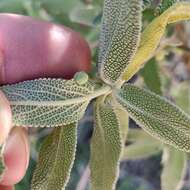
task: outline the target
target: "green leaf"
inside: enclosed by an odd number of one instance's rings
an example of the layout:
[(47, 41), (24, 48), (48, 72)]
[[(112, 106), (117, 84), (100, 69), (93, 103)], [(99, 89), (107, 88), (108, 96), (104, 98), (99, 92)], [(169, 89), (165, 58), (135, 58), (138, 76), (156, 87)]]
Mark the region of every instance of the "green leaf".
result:
[(125, 84), (120, 90), (115, 93), (116, 98), (121, 105), (127, 110), (129, 114), (143, 129), (154, 137), (161, 140), (163, 142), (171, 145), (181, 150), (185, 151), (190, 152), (190, 120), (189, 116), (176, 106), (164, 98), (157, 95), (149, 91), (145, 90), (139, 88), (129, 84)]
[(163, 169), (161, 177), (161, 184), (162, 190), (179, 190), (181, 189), (183, 184), (183, 180), (185, 176), (187, 167), (187, 157), (185, 153), (177, 150), (171, 147), (165, 147), (163, 157), (162, 163), (163, 165)]
[(118, 175), (119, 166), (119, 162), (122, 146), (120, 131), (119, 122), (115, 113), (112, 105), (107, 102), (104, 102), (104, 98), (99, 98), (95, 104), (94, 114), (95, 116), (95, 126), (91, 143), (91, 157), (90, 161), (91, 175), (92, 190), (110, 190), (115, 188), (116, 182)]
[(190, 3), (184, 2), (180, 2), (182, 3), (176, 3), (168, 9), (162, 14), (158, 17), (157, 17), (146, 27), (141, 36), (141, 40), (139, 46), (139, 47), (132, 60), (127, 66), (124, 73), (123, 72), (122, 79), (126, 81), (127, 81), (143, 67), (146, 61), (147, 61), (154, 56), (154, 52), (155, 52), (163, 35), (167, 25), (173, 23), (190, 19)]
[(63, 13), (68, 14), (73, 10), (75, 6), (81, 6), (82, 4), (82, 2), (78, 0), (71, 0), (67, 1), (59, 0), (40, 0), (41, 6), (46, 9), (46, 10), (52, 14), (58, 14)]
[(121, 136), (123, 143), (123, 145), (125, 145), (125, 141), (126, 143), (129, 127), (129, 116), (126, 110), (125, 109), (124, 110), (122, 106), (115, 101), (113, 99), (112, 103), (113, 102), (112, 104), (114, 108), (114, 110), (120, 125), (120, 130)]
[(128, 141), (132, 143), (131, 144), (124, 148), (123, 154), (121, 159), (123, 160), (132, 159), (138, 159), (147, 158), (154, 155), (160, 153), (163, 148), (162, 144), (158, 141), (153, 138), (142, 130), (136, 129), (131, 129), (129, 130)]
[(140, 159), (147, 158), (154, 155), (155, 155), (162, 151), (162, 147), (161, 143), (160, 143), (155, 140), (151, 142), (147, 141), (143, 141), (139, 143), (137, 142), (128, 146), (125, 148), (124, 149), (123, 154), (121, 159), (124, 160), (129, 160)]
[(154, 0), (143, 0), (143, 9), (149, 8)]
[(175, 99), (175, 103), (187, 113), (190, 114), (190, 94), (189, 81), (185, 81), (185, 82), (179, 84), (172, 87), (170, 92), (171, 96)]
[(71, 170), (75, 157), (76, 148), (77, 140), (77, 129), (76, 124), (71, 124), (69, 125), (55, 128), (52, 133), (48, 136), (42, 145), (39, 156), (39, 162), (38, 162), (36, 170), (35, 170), (32, 182), (31, 190), (51, 190), (55, 189), (57, 190), (61, 190), (65, 189), (65, 187), (69, 179)]
[(163, 13), (163, 12), (169, 8), (175, 3), (179, 1), (180, 0), (162, 0), (158, 7), (156, 9), (156, 14), (159, 15)]
[(7, 12), (16, 13), (20, 13), (24, 12), (24, 8), (22, 0), (1, 0), (0, 3), (0, 12)]
[(100, 13), (101, 11), (101, 7), (97, 6), (89, 5), (91, 6), (84, 5), (80, 5), (82, 6), (75, 6), (73, 10), (70, 12), (69, 16), (71, 21), (74, 22), (81, 24), (83, 24), (89, 26), (95, 26), (94, 22), (96, 18)]
[(146, 85), (149, 89), (157, 94), (161, 95), (162, 93), (161, 87), (161, 83), (158, 67), (155, 59), (151, 59), (145, 66), (142, 70), (141, 68), (141, 72), (140, 72), (143, 78)]
[(99, 69), (99, 73), (102, 79), (108, 84), (112, 84), (118, 81), (120, 77), (124, 70), (131, 60), (136, 51), (139, 42), (141, 27), (141, 10), (142, 4), (141, 0), (105, 0), (104, 7), (102, 25), (100, 40), (100, 46), (99, 61), (98, 65)]
[(1, 87), (0, 88), (6, 95), (11, 105), (13, 116), (13, 125), (20, 126), (32, 126), (51, 127), (69, 124), (80, 120), (83, 115), (88, 104), (91, 99), (104, 93), (101, 88), (97, 89), (93, 83), (89, 81), (83, 85), (79, 85), (76, 81), (72, 80), (50, 79), (39, 79), (37, 80), (27, 81), (13, 85), (9, 85)]

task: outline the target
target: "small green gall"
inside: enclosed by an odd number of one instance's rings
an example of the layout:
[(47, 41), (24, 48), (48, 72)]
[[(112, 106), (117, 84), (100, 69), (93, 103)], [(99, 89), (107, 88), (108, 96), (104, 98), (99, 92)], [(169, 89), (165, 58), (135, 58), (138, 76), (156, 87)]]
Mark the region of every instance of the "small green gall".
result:
[(74, 78), (75, 82), (79, 84), (79, 85), (83, 85), (88, 82), (88, 78), (89, 78), (87, 73), (86, 73), (82, 71), (83, 72), (77, 72), (74, 76)]

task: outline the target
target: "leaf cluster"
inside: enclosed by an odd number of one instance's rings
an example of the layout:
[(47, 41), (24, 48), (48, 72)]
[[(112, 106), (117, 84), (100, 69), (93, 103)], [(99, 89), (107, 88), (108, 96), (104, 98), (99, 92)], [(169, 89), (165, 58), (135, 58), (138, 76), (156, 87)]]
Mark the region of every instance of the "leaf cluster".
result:
[[(171, 170), (169, 163), (181, 163), (181, 169), (185, 162), (185, 157), (181, 158), (176, 149), (188, 152), (190, 152), (190, 117), (182, 110), (165, 98), (157, 94), (162, 94), (159, 88), (153, 92), (138, 87), (128, 83), (128, 80), (138, 72), (145, 64), (149, 60), (154, 56), (167, 25), (178, 21), (190, 19), (190, 3), (184, 2), (166, 1), (170, 3), (166, 5), (164, 0), (159, 9), (161, 15), (155, 18), (145, 29), (142, 33), (142, 15), (143, 7), (147, 6), (152, 1), (147, 1), (133, 0), (105, 0), (104, 4), (101, 28), (99, 49), (97, 78), (93, 79), (89, 79), (86, 73), (77, 73), (73, 80), (53, 79), (38, 79), (0, 87), (10, 101), (13, 115), (13, 125), (17, 126), (44, 127), (56, 127), (44, 142), (41, 148), (39, 161), (36, 170), (35, 169), (31, 190), (50, 190), (54, 189), (59, 190), (65, 189), (68, 182), (72, 166), (74, 161), (77, 141), (77, 124), (84, 114), (89, 103), (93, 100), (94, 110), (94, 129), (91, 141), (90, 170), (91, 170), (91, 188), (94, 190), (111, 190), (115, 189), (117, 180), (119, 173), (119, 165), (120, 161), (127, 157), (138, 158), (137, 154), (138, 150), (142, 151), (142, 142), (147, 151), (142, 152), (145, 156), (156, 153), (164, 149), (164, 155), (169, 156), (162, 161), (166, 166), (162, 177), (169, 175), (167, 171)], [(137, 142), (125, 148), (126, 137), (130, 138), (130, 131), (128, 135), (128, 127), (129, 117), (136, 121), (149, 136), (142, 136), (138, 139), (146, 139), (141, 142)], [(169, 187), (163, 182), (163, 189), (169, 190), (176, 187)], [(160, 141), (175, 148), (163, 147)], [(181, 161), (171, 160), (174, 157)], [(2, 163), (1, 172), (4, 168), (2, 158)], [(157, 138), (159, 141), (152, 139)], [(173, 172), (177, 173), (175, 169)], [(44, 1), (50, 3), (50, 1)]]

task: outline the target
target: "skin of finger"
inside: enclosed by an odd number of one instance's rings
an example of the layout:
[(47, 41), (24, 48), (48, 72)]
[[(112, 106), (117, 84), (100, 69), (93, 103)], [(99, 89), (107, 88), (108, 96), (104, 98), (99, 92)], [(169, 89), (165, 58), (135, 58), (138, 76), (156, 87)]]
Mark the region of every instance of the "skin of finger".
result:
[(28, 137), (26, 129), (19, 127), (14, 127), (11, 132), (6, 142), (4, 150), (4, 159), (6, 167), (5, 171), (4, 171), (2, 180), (0, 183), (2, 185), (13, 185), (19, 182), (24, 176), (28, 166), (29, 162), (29, 144)]
[(15, 190), (14, 186), (6, 186), (0, 185), (0, 190)]
[(0, 144), (4, 143), (4, 142), (8, 135), (10, 131), (11, 127), (12, 118), (11, 113), (11, 109), (9, 103), (7, 99), (3, 93), (3, 92), (0, 91)]

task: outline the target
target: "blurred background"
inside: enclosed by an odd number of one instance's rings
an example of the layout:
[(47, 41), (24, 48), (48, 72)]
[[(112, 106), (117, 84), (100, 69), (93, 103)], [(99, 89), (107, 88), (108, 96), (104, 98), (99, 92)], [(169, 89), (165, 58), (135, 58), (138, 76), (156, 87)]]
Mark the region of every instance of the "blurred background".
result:
[[(163, 38), (154, 57), (146, 65), (130, 82), (149, 89), (159, 94), (162, 94), (174, 102), (186, 112), (190, 114), (190, 22), (181, 22), (167, 27), (166, 35)], [(181, 176), (182, 190), (190, 190), (190, 167), (188, 159), (189, 155), (185, 154), (185, 159), (181, 165), (180, 158), (174, 162), (172, 166), (177, 171), (169, 170), (163, 174), (163, 169), (170, 160), (166, 158), (168, 156), (169, 148), (148, 136), (148, 138), (141, 130), (141, 135), (129, 133), (129, 137), (126, 143), (126, 155), (122, 158), (120, 176), (117, 186), (117, 190), (160, 190), (163, 183), (172, 183), (171, 171), (175, 177), (176, 172)], [(92, 54), (92, 61), (93, 69), (90, 75), (92, 76), (95, 74), (98, 49), (98, 42), (102, 13), (103, 0), (12, 0), (0, 0), (0, 12), (6, 12), (27, 15), (41, 19), (46, 20), (65, 25), (80, 33), (88, 42), (90, 46)], [(88, 166), (89, 156), (89, 144), (93, 128), (92, 107), (90, 104), (83, 120), (81, 120), (78, 129), (78, 144), (76, 158), (70, 181), (67, 190), (89, 190), (89, 170)], [(31, 179), (38, 157), (39, 147), (44, 138), (50, 133), (51, 129), (34, 129), (29, 129), (31, 145), (31, 152), (30, 165), (26, 175), (22, 181), (16, 186), (16, 190), (29, 190)], [(158, 5), (158, 0), (146, 7), (143, 12), (143, 28), (153, 19), (163, 11)], [(185, 153), (174, 150), (173, 154), (176, 159)], [(131, 130), (140, 128), (130, 119), (130, 126)], [(148, 145), (155, 145), (151, 147)]]

